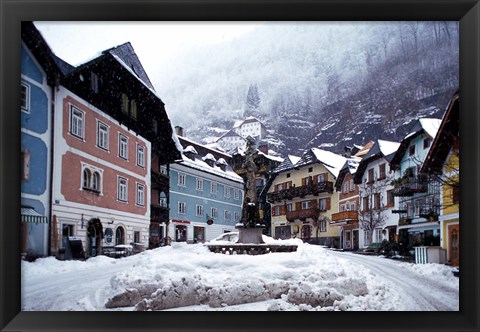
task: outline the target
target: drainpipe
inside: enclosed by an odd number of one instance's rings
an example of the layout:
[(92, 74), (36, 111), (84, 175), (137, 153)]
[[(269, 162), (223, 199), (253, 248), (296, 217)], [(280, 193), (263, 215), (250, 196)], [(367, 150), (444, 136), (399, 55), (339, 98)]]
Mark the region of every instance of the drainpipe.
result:
[(55, 83), (52, 84), (51, 91), (51, 121), (50, 150), (50, 181), (49, 185), (50, 195), (49, 207), (50, 207), (49, 211), (48, 234), (48, 250), (47, 252), (48, 256), (51, 256), (51, 250), (52, 234), (51, 224), (53, 220), (53, 177), (54, 173), (53, 169), (54, 165), (54, 135), (55, 123), (54, 119), (55, 113), (55, 96), (58, 79), (58, 77), (55, 78)]

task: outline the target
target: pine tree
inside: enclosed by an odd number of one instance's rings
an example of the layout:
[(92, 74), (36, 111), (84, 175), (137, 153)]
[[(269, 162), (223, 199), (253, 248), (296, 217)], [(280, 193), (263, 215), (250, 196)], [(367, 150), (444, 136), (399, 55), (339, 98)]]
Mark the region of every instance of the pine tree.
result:
[(244, 115), (245, 117), (250, 116), (258, 116), (261, 100), (258, 91), (257, 85), (255, 84), (250, 86), (247, 93), (247, 95), (245, 109)]

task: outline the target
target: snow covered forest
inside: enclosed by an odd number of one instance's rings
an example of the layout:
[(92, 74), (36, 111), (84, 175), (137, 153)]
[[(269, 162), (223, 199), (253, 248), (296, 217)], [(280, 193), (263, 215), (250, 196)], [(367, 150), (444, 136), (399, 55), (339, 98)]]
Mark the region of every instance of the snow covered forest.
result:
[[(208, 137), (218, 137), (233, 125), (236, 120), (252, 115), (262, 120), (271, 132), (276, 152), (299, 154), (307, 147), (319, 146), (339, 153), (345, 145), (364, 144), (373, 138), (400, 140), (405, 134), (405, 128), (411, 120), (420, 116), (441, 117), (451, 95), (458, 87), (458, 22), (364, 22), (351, 23), (313, 22), (278, 23), (270, 22), (238, 38), (211, 46), (198, 47), (184, 53), (181, 67), (172, 67), (167, 77), (151, 77), (173, 122), (187, 129), (188, 136), (199, 141)], [(248, 90), (258, 92), (253, 108), (247, 101)]]

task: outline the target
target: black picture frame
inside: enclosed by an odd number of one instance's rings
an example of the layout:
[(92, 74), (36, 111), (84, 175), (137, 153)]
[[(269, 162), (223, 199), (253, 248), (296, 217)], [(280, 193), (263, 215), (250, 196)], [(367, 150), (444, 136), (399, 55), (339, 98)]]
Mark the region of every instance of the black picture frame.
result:
[[(4, 331), (300, 331), (472, 331), (479, 330), (479, 277), (478, 273), (479, 255), (479, 177), (480, 87), (479, 82), (480, 42), (480, 6), (477, 0), (383, 0), (330, 0), (326, 1), (316, 0), (223, 0), (146, 0), (94, 1), (43, 0), (31, 1), (0, 0), (1, 22), (1, 80), (0, 133), (1, 137), (0, 164), (1, 179), (0, 194), (1, 277), (0, 282), (0, 328)], [(66, 20), (130, 21), (153, 20), (211, 21), (250, 20), (255, 21), (310, 20), (314, 21), (405, 20), (460, 20), (460, 75), (461, 197), (461, 243), (460, 312), (346, 312), (330, 313), (226, 312), (20, 312), (20, 230), (18, 221), (20, 217), (20, 118), (17, 112), (20, 93), (20, 24), (22, 20)]]

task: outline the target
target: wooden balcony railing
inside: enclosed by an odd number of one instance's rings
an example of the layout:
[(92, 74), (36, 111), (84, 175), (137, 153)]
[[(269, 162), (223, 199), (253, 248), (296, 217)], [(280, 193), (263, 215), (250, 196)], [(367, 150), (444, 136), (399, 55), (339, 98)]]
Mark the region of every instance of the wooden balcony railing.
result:
[(326, 182), (312, 183), (305, 185), (306, 186), (292, 187), (277, 192), (267, 193), (267, 199), (272, 202), (280, 202), (284, 200), (291, 200), (298, 197), (303, 198), (309, 195), (317, 195), (324, 192), (333, 193), (333, 182), (327, 181)]
[(356, 211), (344, 211), (342, 212), (335, 213), (331, 215), (332, 222), (350, 221), (354, 221), (357, 220), (358, 222), (358, 212)]
[(167, 222), (169, 218), (169, 210), (168, 208), (157, 205), (151, 204), (151, 213), (150, 220), (156, 222)]
[(428, 187), (428, 183), (426, 175), (417, 175), (417, 176), (401, 178), (393, 181), (394, 188), (393, 193), (394, 196), (412, 196), (416, 193), (423, 193), (427, 192)]
[(287, 211), (286, 215), (286, 219), (290, 222), (294, 222), (296, 220), (301, 220), (305, 221), (308, 217), (309, 218), (316, 220), (318, 218), (320, 210), (318, 208), (314, 207), (314, 208), (292, 211)]

